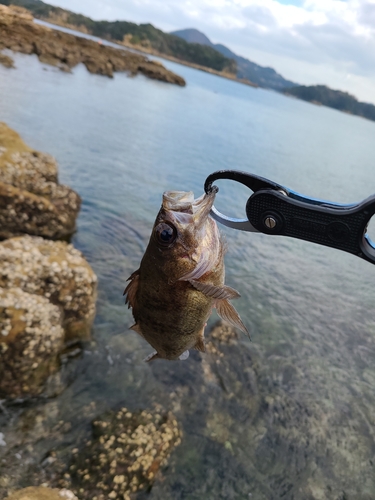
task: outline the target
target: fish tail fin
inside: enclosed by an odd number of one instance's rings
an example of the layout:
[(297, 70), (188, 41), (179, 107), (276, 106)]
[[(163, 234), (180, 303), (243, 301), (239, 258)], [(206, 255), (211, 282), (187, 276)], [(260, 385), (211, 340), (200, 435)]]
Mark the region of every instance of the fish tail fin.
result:
[(215, 306), (217, 310), (218, 315), (225, 321), (238, 328), (249, 337), (249, 340), (251, 340), (249, 332), (243, 323), (238, 313), (232, 304), (226, 299), (220, 299), (222, 300), (217, 300)]

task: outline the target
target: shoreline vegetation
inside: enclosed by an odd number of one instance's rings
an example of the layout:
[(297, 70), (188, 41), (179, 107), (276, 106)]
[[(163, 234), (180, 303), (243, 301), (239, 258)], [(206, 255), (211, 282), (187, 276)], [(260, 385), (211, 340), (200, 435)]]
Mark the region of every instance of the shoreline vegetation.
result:
[(289, 88), (283, 90), (284, 95), (295, 97), (313, 104), (326, 106), (349, 114), (375, 121), (375, 105), (358, 101), (354, 96), (346, 92), (331, 89), (324, 85), (317, 85), (313, 86), (301, 86)]

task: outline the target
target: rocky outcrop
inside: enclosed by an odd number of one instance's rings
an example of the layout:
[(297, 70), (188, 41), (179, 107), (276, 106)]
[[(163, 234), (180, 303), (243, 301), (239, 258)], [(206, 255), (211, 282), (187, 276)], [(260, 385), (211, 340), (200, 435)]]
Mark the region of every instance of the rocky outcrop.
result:
[(80, 208), (81, 200), (78, 194), (69, 187), (58, 184), (57, 164), (52, 156), (32, 150), (22, 140), (19, 135), (5, 124), (0, 122), (0, 239), (8, 238), (16, 235), (29, 234), (54, 239), (64, 238), (72, 234), (75, 229), (75, 222)]
[(132, 412), (126, 407), (117, 412), (110, 412), (97, 419), (93, 422), (93, 439), (87, 442), (81, 450), (74, 448), (72, 461), (69, 470), (61, 481), (62, 485), (78, 493), (82, 500), (130, 499), (131, 494), (151, 487), (160, 468), (165, 465), (173, 449), (181, 443), (181, 432), (174, 416), (158, 407), (154, 410)]
[(53, 489), (42, 487), (30, 487), (18, 491), (10, 495), (6, 500), (78, 500), (76, 496), (70, 491), (65, 489), (57, 490), (59, 489)]
[(80, 252), (63, 241), (50, 241), (60, 238), (66, 238), (74, 232), (81, 201), (79, 195), (69, 187), (58, 183), (57, 163), (52, 156), (32, 150), (22, 140), (19, 135), (4, 124), (0, 122), (0, 239), (4, 239), (0, 244), (0, 397), (27, 397), (42, 393), (48, 377), (59, 369), (59, 355), (67, 342), (87, 339), (94, 319), (97, 277)]
[(62, 311), (63, 316), (62, 323), (65, 330), (65, 339), (67, 340), (87, 338), (95, 312), (95, 305), (97, 278), (92, 269), (80, 252), (71, 245), (61, 241), (51, 241), (38, 237), (23, 236), (9, 239), (0, 243), (0, 260), (2, 264), (0, 271), (0, 288), (12, 288), (17, 287), (28, 293), (45, 297), (53, 304), (59, 307)]
[(0, 260), (2, 264), (0, 271), (0, 395), (9, 397), (34, 396), (41, 393), (47, 378), (59, 368), (58, 356), (67, 341), (88, 338), (95, 313), (96, 288), (97, 278), (93, 271), (80, 252), (66, 242), (45, 240), (39, 237), (24, 236), (6, 240), (0, 243)]
[(118, 49), (86, 39), (58, 31), (52, 30), (44, 26), (35, 24), (31, 15), (27, 10), (13, 6), (7, 7), (0, 4), (0, 49), (7, 48), (17, 52), (28, 54), (36, 54), (41, 62), (56, 66), (63, 70), (68, 71), (79, 63), (83, 63), (89, 72), (110, 77), (113, 77), (114, 72), (126, 71), (133, 75), (141, 73), (150, 78), (184, 86), (185, 82), (183, 78), (166, 69), (160, 63), (156, 63), (139, 54), (122, 49)]
[(20, 288), (0, 289), (0, 395), (14, 398), (27, 395), (35, 395), (41, 392), (44, 383), (50, 374), (56, 371), (58, 367), (57, 357), (63, 346), (64, 332), (61, 322), (62, 316), (60, 308), (52, 304), (44, 297), (23, 292)]

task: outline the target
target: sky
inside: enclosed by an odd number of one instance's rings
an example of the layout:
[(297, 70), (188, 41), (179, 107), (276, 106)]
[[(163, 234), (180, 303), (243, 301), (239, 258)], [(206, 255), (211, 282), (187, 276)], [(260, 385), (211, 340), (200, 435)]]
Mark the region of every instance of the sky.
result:
[(260, 65), (272, 67), (285, 78), (304, 85), (324, 84), (332, 88), (349, 92), (362, 101), (375, 103), (375, 0), (80, 0), (46, 0), (47, 2), (88, 16), (96, 20), (125, 20), (140, 23), (150, 23), (166, 32), (187, 28), (195, 28), (206, 34), (212, 42), (224, 44), (237, 54), (243, 56)]

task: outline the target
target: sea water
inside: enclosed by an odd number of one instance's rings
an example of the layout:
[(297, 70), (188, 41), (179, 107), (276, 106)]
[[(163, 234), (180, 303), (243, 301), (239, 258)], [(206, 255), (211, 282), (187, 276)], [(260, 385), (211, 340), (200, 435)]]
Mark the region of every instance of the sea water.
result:
[[(375, 266), (358, 258), (336, 250), (284, 237), (240, 232), (222, 227), (229, 247), (226, 257), (226, 283), (242, 293), (235, 305), (252, 334), (252, 343), (242, 336), (239, 350), (232, 350), (213, 380), (204, 376), (205, 355), (193, 353), (187, 362), (141, 362), (152, 348), (128, 328), (132, 323), (131, 312), (124, 306), (122, 294), (129, 274), (138, 269), (164, 190), (192, 190), (198, 197), (208, 174), (220, 169), (236, 169), (262, 176), (308, 196), (344, 203), (357, 202), (375, 193), (375, 123), (258, 88), (254, 88), (163, 60), (163, 64), (186, 79), (187, 85), (183, 88), (138, 76), (117, 73), (113, 79), (89, 74), (81, 64), (69, 74), (40, 63), (35, 56), (14, 55), (16, 69), (0, 68), (0, 119), (18, 132), (30, 147), (53, 154), (59, 162), (59, 180), (79, 192), (83, 201), (72, 243), (83, 252), (99, 278), (97, 313), (91, 341), (86, 347), (67, 388), (57, 397), (23, 408), (3, 430), (5, 440), (28, 443), (40, 416), (46, 428), (29, 454), (29, 461), (38, 464), (49, 450), (59, 447), (68, 451), (90, 434), (90, 421), (101, 412), (124, 405), (130, 408), (148, 408), (159, 402), (175, 413), (184, 431), (183, 442), (173, 455), (163, 483), (156, 484), (146, 498), (301, 499), (375, 498), (375, 362)], [(228, 215), (243, 217), (250, 191), (237, 183), (220, 181), (217, 207)], [(19, 485), (23, 484), (28, 465), (18, 467)], [(60, 420), (70, 425), (58, 434), (51, 432)]]

